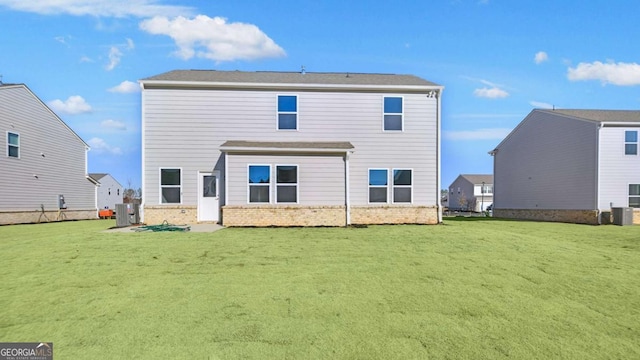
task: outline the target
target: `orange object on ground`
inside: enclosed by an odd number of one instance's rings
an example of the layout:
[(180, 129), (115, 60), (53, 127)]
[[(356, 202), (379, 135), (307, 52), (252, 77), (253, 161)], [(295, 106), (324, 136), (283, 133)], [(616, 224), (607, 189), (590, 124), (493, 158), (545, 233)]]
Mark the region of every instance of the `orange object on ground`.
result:
[(113, 217), (113, 210), (105, 209), (99, 211), (99, 217), (102, 218), (109, 218)]

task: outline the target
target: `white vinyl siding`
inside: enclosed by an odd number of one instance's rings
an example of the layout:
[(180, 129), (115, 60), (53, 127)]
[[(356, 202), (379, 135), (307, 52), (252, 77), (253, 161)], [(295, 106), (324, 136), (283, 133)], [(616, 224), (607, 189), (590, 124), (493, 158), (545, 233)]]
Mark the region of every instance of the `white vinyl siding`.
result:
[[(87, 179), (86, 159), (87, 153), (86, 144), (34, 94), (24, 85), (0, 85), (0, 129), (6, 137), (2, 143), (6, 146), (0, 159), (0, 168), (3, 174), (0, 178), (0, 211), (40, 211), (41, 205), (47, 210), (58, 210), (58, 195), (64, 195), (68, 210), (96, 210), (96, 186)], [(8, 137), (7, 133), (19, 134), (19, 160), (5, 155)]]
[[(277, 95), (287, 94), (281, 91), (181, 90), (152, 90), (144, 90), (144, 108), (145, 190), (145, 203), (152, 206), (159, 197), (157, 168), (168, 162), (181, 165), (185, 175), (183, 179), (183, 205), (197, 205), (197, 177), (186, 176), (199, 170), (221, 170), (221, 174), (242, 174), (238, 180), (225, 179), (230, 195), (221, 194), (223, 203), (239, 205), (247, 203), (247, 162), (240, 168), (235, 168), (236, 163), (225, 165), (225, 156), (218, 150), (221, 143), (231, 140), (268, 141), (347, 141), (354, 145), (354, 153), (349, 157), (351, 205), (368, 205), (368, 168), (413, 168), (413, 205), (435, 206), (438, 200), (437, 177), (437, 99), (428, 97), (423, 93), (402, 93), (403, 103), (403, 131), (381, 131), (382, 95), (374, 92), (340, 92), (306, 91), (297, 97), (298, 114), (304, 108), (304, 125), (299, 118), (297, 131), (279, 131), (274, 124), (274, 116), (277, 112)], [(282, 161), (274, 161), (270, 164), (292, 163), (299, 165), (299, 204), (321, 204), (344, 205), (344, 157), (332, 156), (282, 157)], [(307, 185), (309, 174), (315, 174), (314, 186)], [(263, 163), (262, 157), (245, 156), (253, 159), (252, 163)], [(326, 160), (332, 165), (326, 170), (321, 163)], [(242, 156), (229, 154), (228, 158), (237, 159)], [(319, 180), (329, 176), (329, 183)], [(224, 166), (235, 166), (227, 171)], [(340, 178), (334, 177), (339, 172)]]
[(598, 161), (600, 174), (599, 178), (599, 208), (606, 211), (612, 207), (623, 207), (630, 206), (629, 201), (629, 184), (640, 184), (640, 157), (626, 155), (621, 146), (625, 141), (627, 131), (640, 131), (640, 129), (636, 128), (602, 127), (599, 132), (599, 141), (600, 147)]

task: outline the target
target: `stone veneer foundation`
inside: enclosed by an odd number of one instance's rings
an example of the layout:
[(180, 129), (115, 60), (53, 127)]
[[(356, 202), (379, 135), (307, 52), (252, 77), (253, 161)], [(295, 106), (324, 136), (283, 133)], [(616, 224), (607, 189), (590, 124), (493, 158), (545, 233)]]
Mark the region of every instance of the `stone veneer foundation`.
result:
[(79, 220), (98, 219), (98, 209), (93, 209), (89, 210), (63, 210), (59, 217), (58, 210), (52, 211), (47, 211), (43, 212), (39, 210), (35, 211), (6, 211), (0, 212), (0, 225), (20, 224), (52, 222), (70, 220)]
[[(344, 206), (266, 206), (255, 205), (253, 206), (224, 206), (222, 212), (224, 226), (256, 226), (260, 227), (269, 226), (346, 226), (346, 211)], [(438, 211), (436, 207), (396, 206), (381, 206), (377, 207), (351, 207), (351, 224), (438, 224)]]
[(558, 222), (582, 224), (598, 225), (598, 210), (553, 210), (531, 209), (494, 209), (493, 213), (493, 217), (515, 219), (541, 221)]
[(197, 223), (197, 206), (187, 206), (183, 205), (171, 206), (164, 206), (144, 206), (144, 223), (148, 225), (155, 225), (162, 224), (165, 220), (169, 223), (178, 225), (183, 224), (190, 224)]
[(437, 207), (416, 206), (375, 206), (359, 207), (351, 207), (351, 224), (438, 224), (438, 211)]

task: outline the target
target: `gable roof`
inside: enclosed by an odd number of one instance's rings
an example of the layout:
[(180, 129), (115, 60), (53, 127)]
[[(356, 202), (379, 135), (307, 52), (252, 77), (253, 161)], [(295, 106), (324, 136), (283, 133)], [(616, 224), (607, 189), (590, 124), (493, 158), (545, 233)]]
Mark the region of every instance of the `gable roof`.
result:
[(486, 184), (493, 184), (493, 175), (489, 174), (461, 174), (460, 176), (462, 177), (473, 184), (482, 184), (483, 182)]
[(532, 111), (544, 112), (550, 114), (559, 114), (592, 121), (603, 122), (633, 122), (635, 123), (640, 122), (640, 111), (632, 110), (600, 110), (578, 109), (566, 109), (546, 110), (536, 109)]
[(240, 85), (269, 86), (304, 86), (329, 87), (333, 86), (346, 87), (350, 86), (359, 87), (414, 87), (424, 89), (441, 90), (442, 86), (413, 75), (384, 74), (311, 72), (283, 72), (261, 71), (252, 72), (238, 71), (194, 70), (175, 70), (139, 80), (145, 86), (178, 84), (183, 85), (194, 85), (199, 84), (239, 86)]
[(37, 96), (29, 88), (29, 87), (24, 84), (10, 84), (0, 83), (0, 91), (7, 89), (23, 88), (25, 90), (44, 108), (56, 119), (71, 133), (87, 148), (85, 149), (90, 149), (90, 146), (72, 129), (52, 110)]
[(88, 173), (89, 177), (90, 177), (96, 181), (98, 181), (103, 178), (103, 177), (107, 175), (106, 173)]

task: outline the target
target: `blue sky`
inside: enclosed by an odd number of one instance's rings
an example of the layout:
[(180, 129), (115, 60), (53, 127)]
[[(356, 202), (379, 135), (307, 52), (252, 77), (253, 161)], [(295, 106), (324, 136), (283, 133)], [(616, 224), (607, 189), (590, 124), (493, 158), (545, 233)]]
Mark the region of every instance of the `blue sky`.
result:
[(109, 172), (125, 186), (140, 187), (140, 95), (137, 80), (175, 69), (190, 69), (299, 71), (302, 65), (310, 72), (363, 72), (413, 74), (444, 86), (442, 117), (442, 187), (446, 189), (459, 173), (492, 173), (492, 159), (487, 153), (534, 108), (640, 109), (640, 27), (638, 23), (640, 0), (549, 1), (545, 0), (446, 0), (385, 2), (371, 1), (280, 1), (66, 0), (0, 0), (0, 72), (4, 83), (25, 83), (92, 147), (89, 156), (89, 172)]

